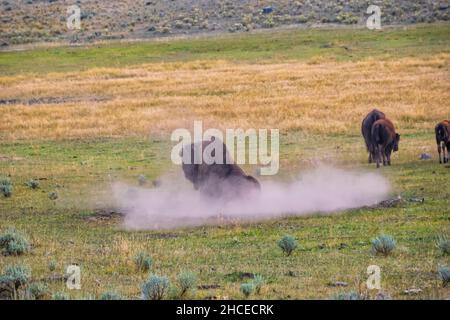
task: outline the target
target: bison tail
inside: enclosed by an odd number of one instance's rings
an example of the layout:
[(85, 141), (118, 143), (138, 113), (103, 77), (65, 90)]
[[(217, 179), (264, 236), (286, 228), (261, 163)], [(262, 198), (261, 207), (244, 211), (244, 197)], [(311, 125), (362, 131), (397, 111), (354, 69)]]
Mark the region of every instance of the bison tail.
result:
[(445, 142), (449, 140), (449, 134), (444, 126), (445, 125), (439, 124), (435, 127), (436, 139), (438, 145), (441, 141), (443, 141)]
[(372, 141), (377, 145), (382, 143), (380, 135), (380, 126), (376, 124), (372, 127)]

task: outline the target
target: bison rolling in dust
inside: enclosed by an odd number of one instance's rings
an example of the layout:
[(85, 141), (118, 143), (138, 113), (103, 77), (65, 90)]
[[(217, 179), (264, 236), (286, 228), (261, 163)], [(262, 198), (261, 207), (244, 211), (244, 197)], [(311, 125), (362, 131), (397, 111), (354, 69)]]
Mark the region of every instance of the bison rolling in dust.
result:
[[(200, 144), (192, 144), (187, 146), (182, 150), (181, 155), (185, 152), (190, 152), (190, 162), (183, 157), (182, 169), (186, 178), (193, 184), (194, 189), (198, 190), (204, 195), (209, 197), (228, 201), (229, 200), (244, 199), (249, 197), (260, 191), (260, 184), (254, 177), (247, 175), (238, 165), (231, 161), (227, 161), (229, 155), (225, 144), (221, 142), (223, 153), (220, 161), (211, 164), (205, 163), (203, 158), (201, 164), (194, 164), (194, 154), (196, 147), (201, 147), (201, 152), (211, 144), (214, 140), (210, 141), (204, 141)], [(212, 151), (212, 156), (215, 157), (214, 151)]]

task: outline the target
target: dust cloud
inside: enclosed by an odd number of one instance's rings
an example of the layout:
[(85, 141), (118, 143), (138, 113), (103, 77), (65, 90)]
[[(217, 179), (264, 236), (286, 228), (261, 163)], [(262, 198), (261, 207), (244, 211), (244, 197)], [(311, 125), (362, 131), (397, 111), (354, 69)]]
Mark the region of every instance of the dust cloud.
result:
[(121, 211), (125, 213), (124, 224), (125, 228), (134, 230), (147, 229), (166, 229), (232, 222), (240, 222), (257, 221), (288, 216), (301, 216), (313, 214), (330, 214), (337, 213), (343, 210), (373, 205), (387, 198), (391, 187), (388, 180), (378, 173), (342, 169), (321, 165), (299, 174), (297, 178), (289, 182), (261, 181), (262, 188), (260, 193), (231, 201), (224, 201), (208, 198), (195, 191), (192, 186), (181, 174), (177, 177), (163, 178), (161, 186), (157, 188), (134, 187), (123, 183), (114, 183), (112, 187), (113, 195)]

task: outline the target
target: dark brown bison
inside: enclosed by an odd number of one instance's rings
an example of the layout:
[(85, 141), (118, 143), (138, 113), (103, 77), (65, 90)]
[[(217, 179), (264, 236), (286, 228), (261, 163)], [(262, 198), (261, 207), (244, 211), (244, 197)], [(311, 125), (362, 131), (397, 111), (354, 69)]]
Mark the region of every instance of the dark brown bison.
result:
[[(238, 198), (244, 198), (255, 192), (260, 190), (260, 183), (253, 177), (248, 175), (236, 164), (229, 160), (229, 155), (225, 144), (221, 141), (223, 150), (220, 163), (215, 163), (209, 164), (205, 162), (202, 155), (202, 164), (194, 164), (194, 156), (195, 148), (199, 148), (201, 144), (192, 144), (184, 148), (181, 154), (190, 148), (191, 152), (191, 161), (187, 163), (183, 158), (182, 169), (185, 176), (193, 185), (195, 190), (199, 190), (204, 195), (215, 198), (219, 198), (225, 200), (230, 200)], [(213, 141), (202, 141), (200, 153)], [(213, 151), (212, 156), (216, 156)]]
[(374, 145), (375, 160), (378, 168), (380, 167), (381, 158), (383, 161), (383, 165), (391, 165), (391, 155), (392, 151), (398, 151), (399, 145), (400, 135), (396, 133), (393, 123), (389, 119), (385, 118), (386, 119), (380, 119), (375, 122), (372, 127), (371, 134), (371, 138)]
[[(435, 130), (437, 147), (438, 149), (439, 159), (439, 163), (443, 163), (442, 162), (446, 163), (449, 161), (450, 155), (450, 121), (446, 120), (444, 120), (436, 125)], [(443, 158), (441, 161), (441, 152), (443, 152)]]
[(372, 141), (372, 127), (375, 122), (380, 119), (384, 119), (385, 118), (385, 114), (377, 109), (373, 109), (370, 113), (368, 113), (366, 117), (363, 119), (361, 127), (362, 134), (364, 138), (367, 150), (369, 153), (368, 162), (371, 163), (374, 159), (374, 144)]

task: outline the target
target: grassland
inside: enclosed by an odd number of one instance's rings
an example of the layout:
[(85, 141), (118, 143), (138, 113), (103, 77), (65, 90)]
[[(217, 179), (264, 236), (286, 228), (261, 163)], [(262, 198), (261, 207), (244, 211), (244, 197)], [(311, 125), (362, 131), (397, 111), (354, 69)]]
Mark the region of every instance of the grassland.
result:
[[(56, 273), (61, 274), (69, 263), (78, 263), (82, 269), (82, 291), (69, 291), (72, 298), (82, 298), (113, 289), (130, 298), (139, 298), (141, 283), (149, 274), (136, 271), (132, 258), (140, 251), (147, 251), (155, 259), (151, 272), (166, 275), (173, 280), (181, 270), (197, 272), (201, 285), (219, 285), (217, 289), (198, 290), (188, 298), (240, 298), (241, 272), (260, 274), (268, 281), (258, 298), (327, 298), (340, 291), (363, 290), (367, 265), (376, 264), (382, 268), (382, 289), (395, 298), (449, 298), (449, 288), (442, 288), (436, 274), (437, 265), (450, 263), (448, 256), (442, 256), (435, 245), (436, 235), (450, 233), (449, 169), (433, 160), (418, 160), (419, 153), (435, 154), (434, 126), (437, 121), (450, 117), (450, 34), (448, 25), (431, 25), (375, 32), (356, 30), (312, 30), (157, 43), (110, 44), (79, 48), (51, 48), (20, 52), (0, 52), (0, 110), (0, 174), (10, 175), (14, 184), (13, 197), (0, 199), (0, 231), (13, 226), (27, 233), (33, 245), (31, 253), (18, 257), (0, 256), (0, 269), (10, 264), (23, 263), (32, 267), (34, 279), (50, 278), (49, 262), (56, 261)], [(393, 195), (400, 195), (407, 200), (395, 208), (357, 209), (326, 216), (314, 213), (310, 216), (286, 218), (257, 223), (239, 223), (161, 231), (126, 231), (121, 226), (121, 217), (99, 215), (99, 211), (110, 210), (109, 185), (111, 181), (124, 180), (136, 185), (139, 173), (151, 179), (180, 169), (170, 164), (170, 130), (182, 126), (191, 127), (193, 119), (203, 119), (206, 126), (279, 128), (281, 133), (281, 173), (276, 179), (284, 179), (310, 167), (312, 162), (322, 160), (343, 167), (374, 171), (374, 167), (368, 165), (359, 127), (361, 117), (374, 106), (382, 109), (394, 120), (402, 136), (400, 151), (393, 159), (393, 166), (380, 170), (394, 186)], [(369, 241), (381, 233), (391, 234), (398, 242), (397, 250), (389, 257), (372, 256)], [(290, 234), (299, 239), (299, 249), (290, 257), (283, 256), (276, 243), (283, 234)], [(52, 291), (66, 290), (62, 281), (48, 281)], [(40, 188), (34, 191), (24, 184), (31, 179), (40, 179)], [(422, 288), (422, 292), (411, 297), (402, 293), (408, 288)], [(345, 280), (349, 287), (339, 289), (328, 284)], [(57, 191), (60, 197), (54, 201), (47, 198), (50, 191)], [(416, 197), (425, 197), (424, 204), (406, 201)]]

